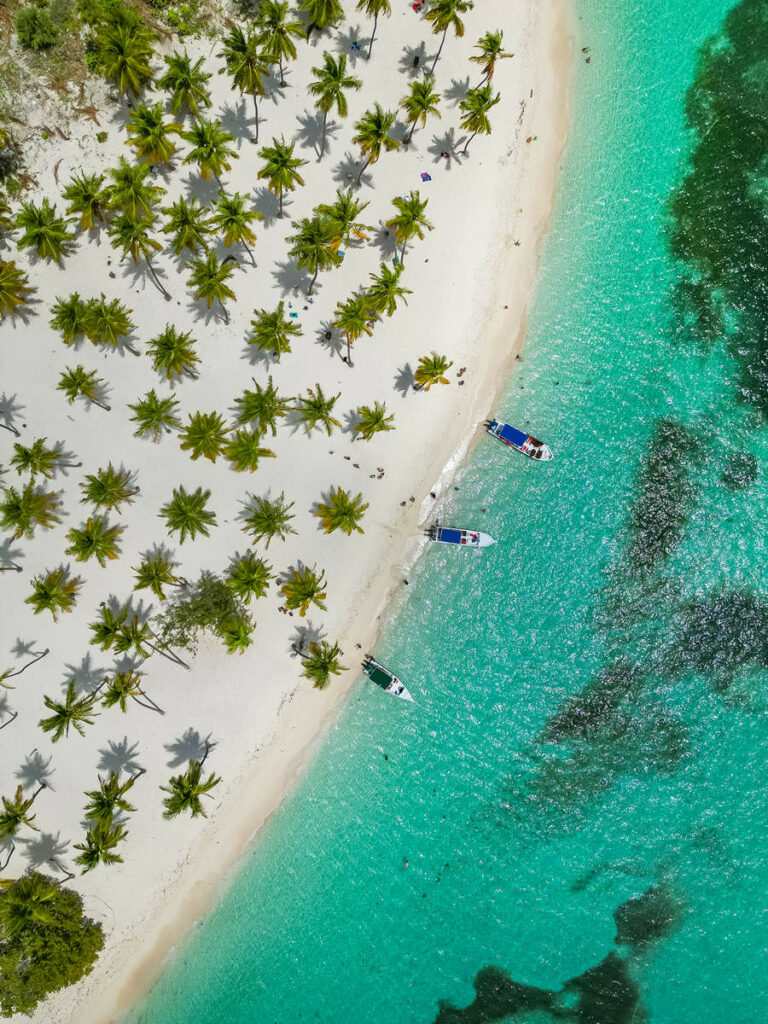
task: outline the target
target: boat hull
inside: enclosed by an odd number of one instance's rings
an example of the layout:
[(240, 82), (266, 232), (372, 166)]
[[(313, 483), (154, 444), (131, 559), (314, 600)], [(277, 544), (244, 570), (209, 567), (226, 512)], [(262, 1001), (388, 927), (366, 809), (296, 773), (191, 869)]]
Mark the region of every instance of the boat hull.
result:
[(535, 461), (551, 461), (554, 456), (548, 445), (510, 425), (494, 419), (487, 427), (489, 433), (507, 446), (512, 448), (527, 456)]
[(429, 532), (428, 537), (435, 542), (456, 546), (476, 548), (485, 548), (493, 545), (497, 542), (487, 534), (478, 531), (444, 528), (436, 525)]
[(405, 686), (395, 675), (374, 659), (369, 656), (363, 666), (365, 674), (377, 685), (392, 695), (408, 702), (414, 702), (413, 697)]

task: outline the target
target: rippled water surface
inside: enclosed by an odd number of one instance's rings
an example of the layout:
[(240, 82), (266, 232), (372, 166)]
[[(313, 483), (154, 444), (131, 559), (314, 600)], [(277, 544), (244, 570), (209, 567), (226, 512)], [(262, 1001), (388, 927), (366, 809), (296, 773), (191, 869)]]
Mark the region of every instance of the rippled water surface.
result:
[[(765, 578), (766, 440), (761, 389), (768, 378), (763, 269), (768, 163), (762, 112), (768, 109), (768, 28), (763, 3), (741, 0), (742, 21), (722, 27), (733, 0), (577, 0), (581, 46), (590, 46), (591, 63), (578, 62), (573, 133), (524, 358), (500, 411), (553, 445), (556, 461), (538, 466), (487, 441), (464, 471), (446, 518), (488, 530), (500, 543), (483, 553), (430, 549), (411, 579), (407, 603), (382, 642), (381, 655), (409, 683), (418, 703), (409, 707), (361, 683), (313, 767), (256, 845), (231, 889), (177, 953), (132, 1024), (295, 1024), (401, 1024), (574, 1021), (580, 1024), (763, 1024), (766, 1018), (766, 760), (768, 745), (768, 582)], [(742, 112), (717, 135), (716, 101)], [(708, 37), (730, 30), (730, 45), (701, 50)], [(734, 255), (725, 236), (733, 217), (741, 239)]]

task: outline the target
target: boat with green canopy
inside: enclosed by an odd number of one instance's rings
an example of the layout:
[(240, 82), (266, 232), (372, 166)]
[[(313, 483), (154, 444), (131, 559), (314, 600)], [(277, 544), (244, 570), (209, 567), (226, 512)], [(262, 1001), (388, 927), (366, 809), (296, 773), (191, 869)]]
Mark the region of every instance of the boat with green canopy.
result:
[(413, 698), (407, 688), (393, 673), (378, 662), (371, 655), (367, 655), (364, 664), (364, 671), (368, 678), (387, 692), (404, 700), (413, 702)]

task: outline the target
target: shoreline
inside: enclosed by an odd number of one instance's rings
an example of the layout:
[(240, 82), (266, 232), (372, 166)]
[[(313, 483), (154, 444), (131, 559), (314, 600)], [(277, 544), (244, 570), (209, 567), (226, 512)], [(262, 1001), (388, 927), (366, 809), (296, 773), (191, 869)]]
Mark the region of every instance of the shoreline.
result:
[[(345, 698), (362, 673), (356, 665), (400, 607), (403, 579), (424, 548), (422, 530), (483, 435), (482, 424), (507, 386), (526, 333), (528, 312), (536, 284), (541, 247), (553, 211), (560, 166), (569, 131), (575, 21), (569, 0), (546, 0), (542, 8), (527, 0), (514, 26), (503, 2), (484, 14), (511, 28), (516, 69), (503, 124), (496, 125), (489, 150), (476, 148), (462, 182), (468, 188), (474, 178), (480, 212), (476, 223), (452, 181), (452, 193), (433, 196), (438, 209), (436, 244), (420, 243), (433, 260), (429, 271), (413, 256), (414, 297), (405, 330), (399, 327), (402, 310), (389, 322), (379, 328), (396, 359), (413, 355), (412, 340), (423, 338), (420, 348), (441, 347), (441, 331), (451, 333), (450, 356), (470, 365), (464, 388), (448, 387), (398, 407), (406, 423), (370, 454), (365, 443), (352, 444), (344, 458), (381, 459), (387, 470), (356, 558), (354, 541), (329, 539), (320, 560), (333, 573), (347, 573), (343, 582), (332, 579), (333, 601), (324, 625), (340, 642), (348, 670), (324, 691), (314, 690), (284, 663), (287, 620), (261, 637), (251, 659), (223, 662), (220, 652), (204, 645), (189, 676), (164, 670), (171, 685), (184, 679), (200, 723), (220, 741), (210, 765), (226, 779), (207, 820), (181, 823), (170, 833), (141, 806), (134, 825), (135, 837), (121, 876), (97, 873), (72, 883), (83, 893), (86, 911), (105, 925), (105, 947), (91, 975), (41, 1004), (33, 1019), (41, 1024), (101, 1024), (119, 1019), (140, 1001), (163, 970), (165, 958), (226, 887), (258, 833), (292, 789), (343, 710)], [(62, 754), (66, 785), (56, 814), (42, 822), (68, 836), (78, 813), (79, 768), (76, 740)], [(357, 399), (369, 400), (382, 372), (367, 349), (361, 349), (356, 384), (348, 383), (347, 371), (312, 363), (325, 387), (330, 371)], [(150, 740), (155, 774), (164, 737), (157, 721), (141, 719), (142, 763)], [(149, 500), (167, 486), (168, 465), (146, 467)], [(192, 563), (207, 569), (212, 555), (227, 552), (224, 539), (191, 552)], [(14, 381), (23, 396), (36, 379), (33, 350)], [(434, 287), (436, 263), (439, 284), (447, 293), (440, 309), (432, 310), (418, 286)], [(102, 159), (86, 138), (73, 142), (68, 154), (76, 160)], [(52, 295), (62, 287), (58, 268), (33, 268)], [(32, 685), (26, 695), (14, 691), (14, 702), (36, 715), (41, 694)], [(10, 762), (18, 765), (30, 737), (11, 732)], [(82, 657), (74, 639), (58, 637), (56, 656)], [(290, 496), (300, 498), (318, 493), (310, 471), (302, 488), (296, 483)], [(376, 192), (391, 195), (392, 184), (384, 167), (376, 169)], [(151, 325), (165, 312), (151, 297), (144, 319)], [(274, 593), (256, 609), (260, 620), (280, 602)], [(255, 696), (241, 691), (258, 674), (264, 690)], [(234, 332), (213, 324), (210, 336), (228, 342)], [(329, 440), (321, 437), (308, 446), (318, 460)], [(422, 459), (414, 460), (412, 438), (423, 433)], [(394, 499), (410, 495), (413, 501), (393, 516)], [(283, 546), (293, 557), (306, 555), (298, 541)], [(394, 44), (403, 41), (386, 23), (381, 29), (381, 46), (389, 30)], [(451, 217), (465, 245), (455, 253)], [(291, 369), (271, 365), (279, 384)], [(155, 843), (166, 843), (165, 858), (152, 856)], [(97, 247), (91, 271), (104, 275)], [(274, 447), (285, 461), (285, 438), (278, 437)], [(521, 75), (526, 87), (523, 109), (514, 106), (521, 94)], [(202, 689), (213, 679), (221, 697)], [(341, 465), (345, 487), (356, 479)], [(538, 130), (546, 141), (524, 141)], [(391, 510), (376, 522), (378, 505)], [(223, 384), (214, 378), (211, 401)], [(92, 439), (98, 457), (102, 456), (98, 436)], [(228, 385), (226, 360), (219, 375)], [(85, 610), (71, 617), (73, 627)]]
[[(227, 888), (252, 844), (302, 776), (341, 713), (352, 686), (360, 679), (361, 670), (356, 666), (349, 669), (325, 691), (294, 691), (281, 709), (274, 735), (257, 749), (220, 806), (211, 815), (173, 883), (162, 894), (149, 935), (124, 937), (119, 944), (107, 945), (92, 975), (83, 981), (77, 1008), (60, 1020), (75, 1024), (102, 1024), (119, 1021), (144, 998), (165, 969), (167, 958), (196, 922), (211, 910), (219, 894)], [(470, 403), (461, 414), (465, 424), (447, 459), (432, 459), (416, 490), (419, 525), (438, 506), (446, 490), (483, 436), (482, 423), (507, 389), (527, 331), (529, 309), (537, 278), (541, 249), (554, 209), (559, 171), (569, 134), (574, 58), (570, 48), (576, 26), (569, 0), (548, 0), (548, 10), (539, 16), (546, 27), (538, 33), (539, 59), (545, 52), (550, 81), (541, 72), (533, 115), (543, 116), (542, 107), (559, 116), (554, 142), (548, 144), (552, 160), (542, 159), (532, 148), (525, 162), (525, 186), (517, 196), (522, 205), (518, 230), (523, 250), (533, 252), (523, 263), (525, 271), (513, 285), (513, 296), (503, 305), (504, 289), (521, 262), (512, 248), (507, 246), (505, 265), (486, 303), (492, 320), (493, 350), (476, 381)], [(340, 643), (346, 651), (352, 646), (349, 637), (365, 637), (364, 649), (372, 648), (379, 633), (397, 612), (400, 583), (387, 582), (382, 571)], [(398, 567), (398, 577), (407, 573), (423, 551), (423, 540), (415, 539), (412, 520), (398, 531), (399, 552), (388, 568)], [(503, 307), (521, 303), (512, 346), (502, 351), (513, 315)], [(527, 203), (542, 199), (540, 171), (548, 172), (545, 203), (532, 215)], [(232, 822), (226, 830), (218, 831), (219, 819)]]

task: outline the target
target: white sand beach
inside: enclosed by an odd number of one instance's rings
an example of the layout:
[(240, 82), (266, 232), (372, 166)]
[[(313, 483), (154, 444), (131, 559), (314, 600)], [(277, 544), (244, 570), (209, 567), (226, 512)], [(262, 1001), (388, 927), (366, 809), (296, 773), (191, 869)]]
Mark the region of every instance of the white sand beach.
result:
[[(252, 145), (253, 103), (232, 90), (228, 76), (213, 74), (213, 111), (236, 136), (239, 157), (222, 177), (227, 190), (249, 193), (266, 218), (257, 228), (256, 269), (244, 257), (231, 281), (239, 301), (228, 304), (232, 323), (190, 301), (184, 268), (166, 251), (154, 263), (173, 299), (166, 302), (145, 273), (120, 260), (105, 235), (80, 241), (62, 268), (19, 254), (34, 287), (37, 317), (2, 325), (0, 393), (24, 444), (39, 436), (62, 444), (84, 466), (57, 473), (51, 489), (61, 493), (62, 523), (27, 540), (0, 539), (3, 553), (24, 571), (1, 573), (0, 670), (24, 664), (24, 651), (50, 648), (50, 654), (0, 692), (2, 720), (19, 713), (0, 734), (0, 792), (48, 783), (33, 805), (39, 830), (19, 838), (6, 875), (17, 876), (29, 866), (56, 875), (56, 865), (73, 870), (74, 844), (82, 841), (84, 796), (109, 769), (147, 769), (134, 788), (122, 864), (100, 867), (73, 880), (91, 916), (103, 923), (107, 943), (93, 972), (80, 984), (51, 998), (33, 1017), (41, 1024), (102, 1024), (114, 1020), (152, 984), (167, 953), (211, 903), (260, 826), (282, 799), (337, 715), (342, 695), (361, 677), (360, 662), (397, 597), (436, 507), (495, 404), (522, 345), (541, 241), (550, 217), (569, 121), (572, 26), (566, 0), (479, 0), (467, 18), (464, 39), (449, 36), (434, 75), (443, 117), (417, 130), (408, 149), (386, 154), (365, 172), (359, 195), (370, 203), (362, 218), (374, 227), (370, 241), (349, 246), (341, 268), (320, 275), (313, 303), (306, 302), (307, 278), (287, 255), (291, 224), (347, 186), (359, 156), (351, 141), (354, 123), (375, 101), (392, 110), (406, 93), (420, 43), (433, 56), (438, 43), (424, 17), (399, 0), (390, 19), (381, 19), (371, 61), (364, 60), (369, 27), (350, 2), (341, 30), (299, 41), (299, 59), (288, 68), (286, 88), (262, 101), (259, 146)], [(44, 695), (59, 695), (73, 677), (80, 691), (92, 689), (113, 666), (112, 656), (88, 644), (100, 601), (130, 599), (140, 552), (162, 542), (174, 551), (184, 577), (225, 570), (233, 555), (253, 549), (281, 574), (299, 562), (327, 571), (327, 612), (281, 614), (278, 584), (251, 607), (257, 626), (253, 644), (242, 656), (226, 654), (218, 640), (205, 641), (186, 669), (154, 654), (143, 667), (145, 688), (164, 715), (136, 706), (104, 710), (82, 738), (74, 732), (54, 745), (39, 729)], [(298, 395), (319, 381), (325, 393), (341, 393), (334, 412), (344, 425), (329, 437), (283, 420), (266, 444), (276, 452), (252, 474), (234, 472), (227, 462), (192, 461), (173, 435), (156, 444), (134, 437), (126, 406), (150, 388), (179, 398), (181, 413), (218, 410), (231, 417), (233, 400), (255, 378), (264, 384), (270, 374), (283, 394)], [(141, 495), (122, 514), (121, 557), (105, 566), (71, 564), (84, 580), (75, 609), (55, 622), (25, 604), (33, 575), (67, 562), (65, 532), (87, 518), (78, 483), (109, 462), (134, 470)], [(157, 377), (147, 356), (82, 347), (75, 354), (48, 325), (53, 300), (73, 292), (119, 298), (131, 308), (137, 327), (130, 341), (139, 349), (168, 322), (194, 334), (202, 360), (199, 378), (171, 386)], [(364, 284), (392, 252), (380, 226), (393, 214), (392, 199), (416, 189), (430, 201), (426, 213), (435, 228), (408, 248), (402, 282), (414, 294), (354, 347), (352, 369), (322, 337), (336, 304)], [(62, 202), (58, 185), (78, 170), (105, 170), (125, 154), (125, 104), (103, 105), (104, 85), (92, 97), (108, 141), (96, 142), (97, 125), (82, 115), (59, 122), (69, 139), (37, 143), (34, 198)], [(492, 112), (493, 135), (475, 139), (465, 157), (458, 102), (479, 75), (468, 59), (479, 36), (499, 28), (514, 59), (501, 62), (492, 81), (503, 100)], [(306, 87), (324, 51), (345, 52), (363, 87), (349, 97), (349, 117), (331, 132), (325, 159), (317, 161), (318, 120)], [(207, 818), (163, 820), (161, 786), (191, 757), (200, 757), (206, 736), (214, 744), (205, 766), (224, 779), (206, 802)], [(156, 513), (178, 485), (208, 488), (219, 521), (210, 536), (178, 545)], [(276, 218), (277, 202), (256, 179), (259, 148), (278, 137), (297, 138), (306, 184), (286, 198), (286, 217)], [(244, 344), (254, 308), (273, 309), (281, 298), (291, 303), (305, 334), (278, 363)], [(248, 496), (281, 493), (294, 503), (296, 534), (265, 549), (242, 532), (240, 514)], [(348, 669), (323, 691), (312, 689), (291, 649), (304, 628), (340, 643)], [(364, 535), (324, 534), (312, 507), (335, 485), (365, 496)], [(55, 386), (61, 370), (82, 361), (108, 384), (110, 411), (68, 403)], [(378, 399), (395, 415), (395, 431), (354, 442), (347, 414)], [(435, 349), (453, 360), (448, 385), (417, 393), (410, 385), (417, 360)], [(155, 179), (169, 190), (163, 205), (184, 191), (211, 202), (218, 188), (178, 161), (177, 171)], [(11, 433), (0, 430), (2, 485), (16, 484)], [(210, 40), (187, 46), (220, 68)]]

